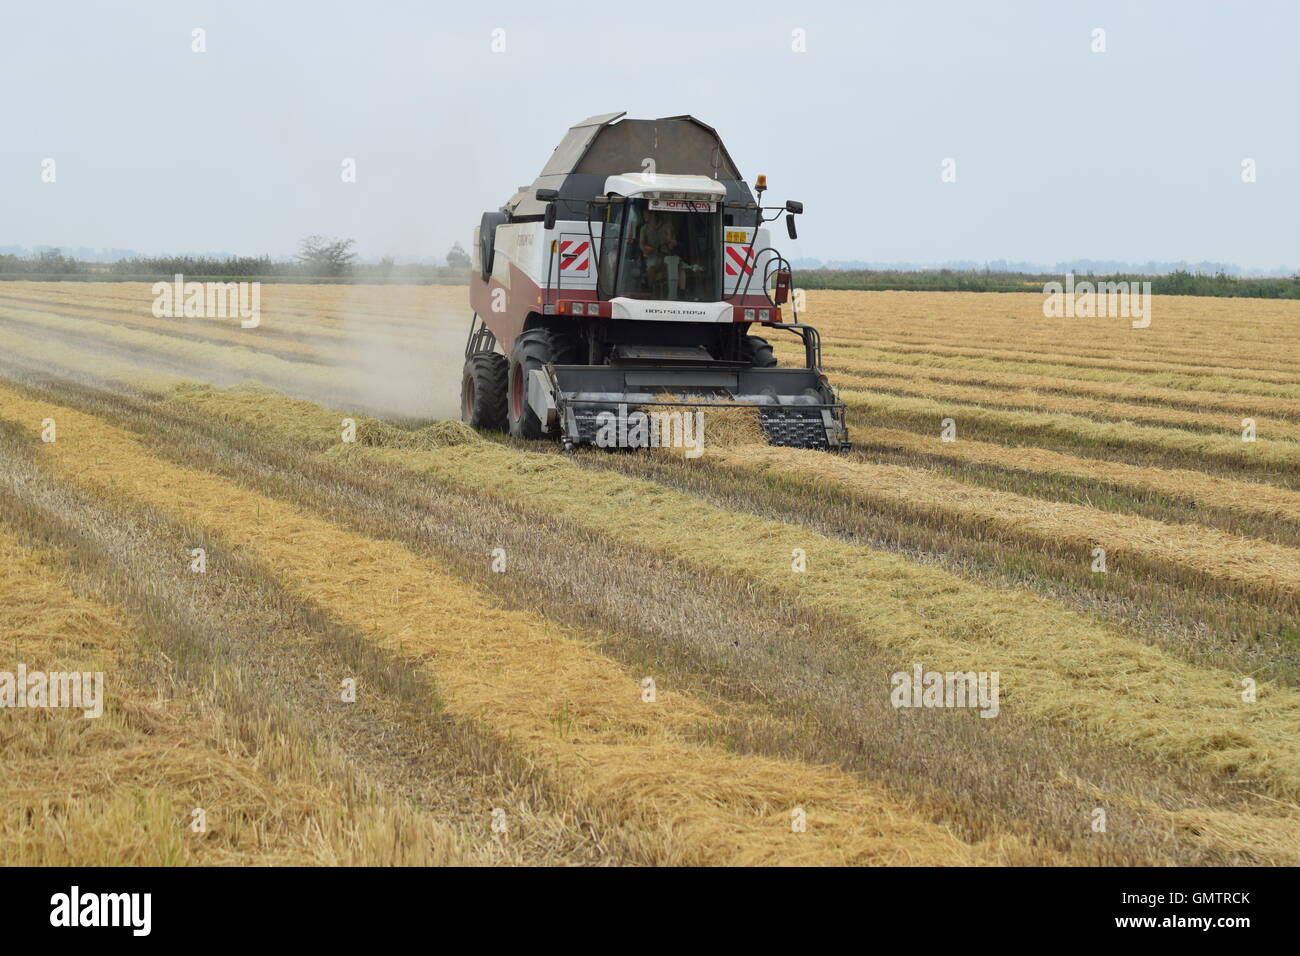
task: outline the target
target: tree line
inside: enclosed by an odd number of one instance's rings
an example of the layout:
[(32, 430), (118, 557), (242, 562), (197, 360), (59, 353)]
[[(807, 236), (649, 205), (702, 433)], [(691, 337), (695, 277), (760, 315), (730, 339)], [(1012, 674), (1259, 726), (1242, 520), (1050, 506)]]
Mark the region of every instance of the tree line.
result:
[[(1041, 292), (1046, 282), (1062, 281), (1061, 274), (1044, 274), (946, 269), (927, 271), (859, 270), (796, 270), (794, 285), (806, 289), (892, 291)], [(1163, 275), (1122, 274), (1076, 274), (1076, 281), (1105, 282), (1151, 282), (1152, 294), (1201, 296), (1300, 299), (1300, 274), (1284, 277), (1237, 277), (1222, 272), (1208, 274), (1177, 270)]]
[(65, 255), (58, 249), (48, 249), (29, 256), (9, 254), (0, 255), (0, 276), (98, 278), (169, 278), (177, 274), (194, 277), (249, 278), (301, 278), (305, 279), (443, 281), (451, 279), (466, 281), (471, 259), (458, 241), (446, 256), (446, 265), (397, 263), (391, 256), (374, 263), (358, 263), (353, 240), (312, 235), (304, 238), (294, 259), (275, 259), (268, 255), (219, 257), (198, 255), (145, 256), (126, 257), (109, 263), (87, 262)]
[[(471, 259), (458, 241), (446, 255), (446, 265), (397, 263), (389, 256), (375, 263), (357, 263), (353, 240), (310, 235), (301, 241), (298, 254), (292, 260), (276, 260), (269, 256), (246, 257), (170, 256), (125, 258), (109, 263), (85, 263), (52, 248), (31, 256), (0, 255), (0, 277), (117, 278), (169, 278), (177, 274), (199, 278), (315, 280), (467, 283)], [(945, 269), (923, 271), (814, 269), (796, 271), (795, 285), (803, 289), (902, 291), (1022, 292), (1041, 291), (1046, 282), (1062, 280), (1059, 274)], [(1161, 275), (1081, 273), (1075, 278), (1095, 282), (1151, 282), (1153, 294), (1291, 299), (1300, 298), (1300, 274), (1284, 277), (1237, 277), (1220, 271), (1212, 274), (1180, 270)]]

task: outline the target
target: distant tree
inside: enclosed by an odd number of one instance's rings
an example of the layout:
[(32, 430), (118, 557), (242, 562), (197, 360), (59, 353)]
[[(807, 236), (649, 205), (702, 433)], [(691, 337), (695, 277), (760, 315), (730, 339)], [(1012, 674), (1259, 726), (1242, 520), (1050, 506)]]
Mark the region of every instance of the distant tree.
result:
[(376, 273), (382, 277), (390, 277), (395, 267), (395, 259), (391, 256), (383, 256), (376, 267)]
[(344, 274), (357, 255), (350, 249), (356, 242), (351, 239), (342, 240), (313, 235), (302, 239), (297, 260), (305, 265), (311, 274), (322, 276), (338, 276)]
[(459, 242), (455, 242), (453, 246), (446, 256), (446, 260), (449, 267), (457, 269), (469, 269), (471, 265), (471, 259)]
[(80, 264), (75, 258), (64, 256), (59, 248), (43, 249), (37, 256), (35, 262), (37, 272), (52, 275), (82, 272)]

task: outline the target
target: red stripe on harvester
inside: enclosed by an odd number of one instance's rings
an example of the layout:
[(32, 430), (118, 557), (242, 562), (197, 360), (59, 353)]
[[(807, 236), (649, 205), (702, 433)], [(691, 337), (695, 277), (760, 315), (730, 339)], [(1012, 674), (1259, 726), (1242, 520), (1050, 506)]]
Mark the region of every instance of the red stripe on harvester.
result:
[[(740, 253), (734, 246), (728, 246), (727, 251), (737, 266), (743, 269), (746, 274), (752, 273), (752, 251), (747, 249), (745, 254)], [(727, 273), (731, 275), (737, 274), (732, 266), (728, 263), (727, 268)]]

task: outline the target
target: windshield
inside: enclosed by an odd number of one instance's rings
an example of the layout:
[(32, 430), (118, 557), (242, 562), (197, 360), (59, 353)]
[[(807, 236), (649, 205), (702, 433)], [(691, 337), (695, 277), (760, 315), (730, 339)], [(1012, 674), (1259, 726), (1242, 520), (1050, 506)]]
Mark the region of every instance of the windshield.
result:
[(632, 199), (618, 207), (610, 206), (610, 222), (603, 232), (601, 273), (603, 290), (607, 295), (659, 300), (711, 302), (721, 301), (721, 215), (718, 203)]

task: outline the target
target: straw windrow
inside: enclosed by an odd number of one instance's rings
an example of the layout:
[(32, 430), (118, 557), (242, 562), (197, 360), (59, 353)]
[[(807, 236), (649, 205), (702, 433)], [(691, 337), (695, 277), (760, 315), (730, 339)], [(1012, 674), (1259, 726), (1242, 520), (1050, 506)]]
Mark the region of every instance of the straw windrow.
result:
[[(199, 523), (275, 568), (283, 583), (434, 675), (450, 709), (464, 718), (486, 720), (558, 771), (573, 789), (595, 805), (613, 803), (679, 847), (680, 862), (965, 864), (1014, 860), (1025, 851), (1011, 835), (988, 847), (968, 846), (876, 786), (836, 771), (751, 755), (738, 755), (691, 740), (713, 714), (695, 700), (662, 687), (653, 706), (642, 701), (637, 678), (539, 617), (495, 608), (490, 598), (394, 543), (364, 539), (220, 478), (168, 464), (148, 454), (134, 437), (82, 413), (1, 391), (4, 418), (25, 425), (52, 415), (64, 424), (60, 440), (46, 448), (44, 458), (61, 475), (108, 498), (127, 497)], [(810, 820), (807, 833), (791, 833), (791, 812), (802, 807)]]
[[(489, 443), (445, 448), (433, 453), (384, 448), (338, 449), (330, 454), (363, 454), (394, 467), (412, 469), (451, 486), (478, 489), (524, 514), (555, 514), (612, 539), (658, 550), (712, 573), (729, 574), (855, 624), (863, 639), (896, 651), (907, 660), (925, 659), (947, 670), (1000, 670), (1012, 691), (1010, 706), (1042, 718), (1063, 722), (1166, 759), (1234, 773), (1289, 799), (1300, 794), (1300, 755), (1293, 743), (1300, 733), (1300, 694), (1263, 684), (1258, 703), (1243, 705), (1237, 675), (1193, 666), (1125, 638), (1120, 632), (1028, 594), (1001, 592), (975, 585), (942, 571), (828, 537), (801, 527), (729, 511), (665, 487), (606, 472), (584, 470), (557, 456), (521, 453)], [(274, 415), (275, 400), (267, 397), (261, 423), (271, 429), (293, 417)], [(796, 548), (809, 555), (806, 573), (791, 573), (790, 555)]]

